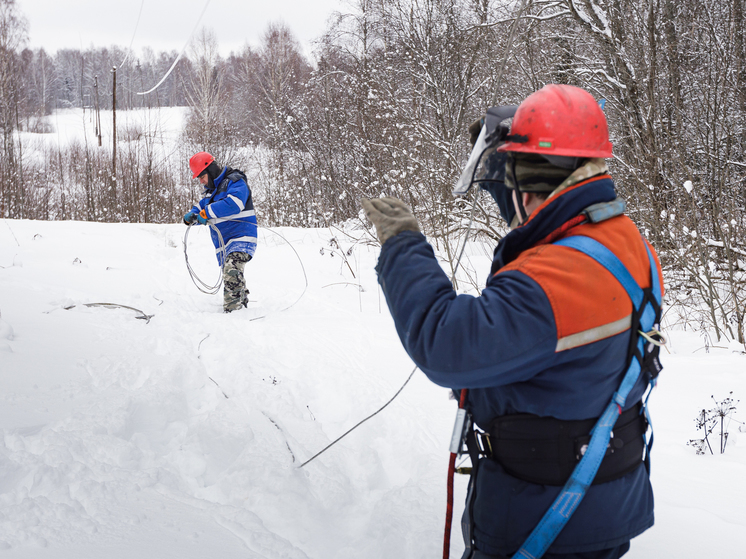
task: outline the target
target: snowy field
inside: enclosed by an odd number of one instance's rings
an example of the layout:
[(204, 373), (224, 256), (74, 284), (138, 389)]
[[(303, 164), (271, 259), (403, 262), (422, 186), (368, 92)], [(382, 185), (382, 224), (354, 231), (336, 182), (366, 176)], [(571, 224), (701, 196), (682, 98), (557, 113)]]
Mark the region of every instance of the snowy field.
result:
[[(222, 315), (220, 295), (202, 295), (191, 282), (184, 263), (183, 226), (1, 220), (0, 235), (0, 558), (288, 558), (292, 559), (433, 558), (441, 555), (449, 440), (456, 403), (418, 371), (393, 404), (306, 466), (298, 466), (392, 397), (414, 368), (400, 345), (375, 278), (376, 247), (358, 241), (363, 231), (285, 229), (261, 230), (256, 258), (246, 266), (251, 302), (248, 309)], [(736, 400), (746, 395), (746, 357), (739, 346), (722, 343), (706, 352), (700, 333), (669, 331), (671, 353), (663, 356), (665, 368), (651, 402), (655, 433), (652, 474), (656, 498), (656, 526), (634, 541), (628, 558), (746, 557), (746, 434), (737, 432), (743, 411), (735, 413), (725, 454), (698, 456), (686, 442), (696, 436), (694, 421), (698, 411), (730, 395)], [(206, 228), (192, 228), (188, 241), (189, 262), (201, 278), (211, 282), (218, 276)], [(456, 518), (461, 516), (466, 478), (457, 477)], [(463, 550), (457, 521), (453, 523), (452, 558)], [(140, 309), (149, 319), (128, 308), (85, 305), (106, 302)]]
[[(43, 158), (47, 150), (68, 147), (72, 144), (92, 146), (98, 146), (95, 112), (91, 109), (72, 108), (55, 111), (52, 115), (44, 116), (38, 128), (45, 132), (16, 132), (17, 137), (22, 144), (25, 158), (33, 160)], [(128, 142), (141, 141), (146, 138), (156, 146), (162, 156), (168, 159), (180, 152), (179, 137), (184, 127), (187, 111), (186, 107), (160, 107), (162, 108), (142, 109), (125, 111), (121, 110), (116, 112), (118, 139), (120, 148)], [(102, 139), (102, 149), (111, 151), (113, 124), (112, 110), (100, 109), (100, 124)]]

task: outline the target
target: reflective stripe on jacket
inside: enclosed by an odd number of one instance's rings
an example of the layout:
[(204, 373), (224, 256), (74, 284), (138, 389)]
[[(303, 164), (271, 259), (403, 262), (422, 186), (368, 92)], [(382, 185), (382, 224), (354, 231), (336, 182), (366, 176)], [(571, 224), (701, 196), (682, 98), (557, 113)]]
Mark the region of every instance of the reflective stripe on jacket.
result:
[[(251, 192), (242, 173), (226, 167), (214, 182), (216, 189), (206, 192), (205, 196), (194, 209), (198, 211), (204, 209), (210, 223), (214, 224), (221, 233), (225, 245), (225, 255), (235, 252), (244, 252), (253, 256), (255, 252), (257, 243), (257, 222)], [(219, 264), (223, 266), (223, 256), (219, 236), (211, 228), (211, 235)]]

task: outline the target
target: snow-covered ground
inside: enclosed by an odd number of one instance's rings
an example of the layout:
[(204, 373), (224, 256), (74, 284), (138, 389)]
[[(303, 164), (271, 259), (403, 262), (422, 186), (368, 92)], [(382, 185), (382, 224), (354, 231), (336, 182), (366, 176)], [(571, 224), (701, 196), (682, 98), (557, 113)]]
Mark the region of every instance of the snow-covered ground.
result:
[[(418, 371), (393, 403), (304, 468), (298, 466), (392, 397), (414, 369), (398, 340), (375, 277), (376, 247), (358, 241), (363, 231), (262, 229), (256, 258), (246, 266), (251, 298), (249, 308), (225, 316), (221, 311), (221, 295), (204, 295), (193, 286), (184, 263), (184, 226), (0, 220), (0, 555), (5, 558), (293, 558), (433, 558), (441, 555), (449, 440), (456, 403)], [(726, 453), (698, 457), (686, 441), (696, 437), (694, 421), (698, 411), (730, 395), (736, 400), (746, 395), (746, 357), (739, 346), (722, 343), (706, 352), (701, 334), (673, 330), (658, 388), (650, 399), (655, 431), (652, 474), (656, 498), (656, 526), (634, 541), (629, 558), (746, 556), (746, 447), (733, 420)], [(218, 275), (206, 229), (194, 227), (188, 238), (189, 262), (200, 277), (211, 283)], [(456, 519), (461, 515), (466, 478), (457, 477)], [(458, 557), (463, 548), (456, 520), (452, 536), (452, 557)], [(136, 308), (152, 318), (123, 307), (85, 306), (92, 303), (111, 303)]]
[[(17, 134), (24, 144), (41, 142), (44, 146), (63, 147), (73, 143), (86, 143), (97, 146), (96, 129), (97, 124), (95, 111), (90, 108), (72, 108), (59, 110), (50, 115), (43, 117), (42, 122), (38, 129), (45, 132), (21, 132)], [(167, 148), (173, 148), (183, 128), (188, 109), (184, 107), (161, 107), (152, 109), (121, 110), (116, 113), (118, 135), (120, 142), (136, 139), (143, 134), (162, 140)], [(109, 148), (112, 142), (113, 114), (110, 109), (101, 109), (99, 113), (100, 131), (103, 138), (102, 145)]]
[[(117, 111), (116, 115), (117, 129), (117, 144), (120, 151), (139, 146), (143, 149), (145, 141), (157, 151), (159, 164), (182, 165), (186, 168), (187, 155), (183, 153), (184, 148), (181, 135), (188, 112), (187, 107), (162, 107), (158, 108)], [(36, 124), (32, 121), (23, 123), (24, 129), (30, 128), (35, 131), (16, 132), (17, 138), (21, 145), (24, 161), (44, 168), (45, 159), (59, 156), (57, 149), (63, 150), (74, 145), (91, 149), (98, 146), (96, 113), (91, 109), (72, 108), (59, 110), (50, 115), (45, 116)], [(96, 148), (107, 153), (111, 153), (113, 138), (113, 115), (111, 110), (101, 109), (99, 117), (101, 140), (101, 147)]]

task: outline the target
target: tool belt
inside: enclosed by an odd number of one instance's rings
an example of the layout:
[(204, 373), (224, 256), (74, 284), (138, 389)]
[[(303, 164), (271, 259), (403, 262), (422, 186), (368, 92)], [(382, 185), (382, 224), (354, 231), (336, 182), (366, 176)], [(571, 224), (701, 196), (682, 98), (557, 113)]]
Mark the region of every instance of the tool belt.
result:
[[(480, 454), (498, 462), (507, 473), (519, 479), (537, 484), (563, 486), (584, 454), (590, 439), (590, 433), (597, 422), (596, 418), (584, 420), (563, 420), (526, 414), (501, 416), (490, 424), (486, 432), (476, 431)], [(642, 461), (645, 444), (643, 436), (647, 429), (647, 422), (642, 411), (643, 406), (639, 403), (632, 408), (622, 413), (614, 427), (613, 434), (600, 467), (593, 481), (593, 485), (618, 479), (637, 468)]]

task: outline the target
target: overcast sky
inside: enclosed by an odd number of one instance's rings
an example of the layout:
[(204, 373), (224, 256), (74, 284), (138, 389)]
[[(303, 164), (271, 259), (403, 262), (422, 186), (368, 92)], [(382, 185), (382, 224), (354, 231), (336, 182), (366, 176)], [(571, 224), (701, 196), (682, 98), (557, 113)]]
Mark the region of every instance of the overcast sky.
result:
[(43, 47), (50, 55), (62, 48), (80, 48), (117, 46), (128, 47), (131, 43), (135, 54), (140, 54), (143, 47), (151, 47), (157, 52), (165, 50), (181, 52), (206, 6), (199, 28), (206, 27), (216, 32), (222, 54), (240, 50), (246, 43), (257, 47), (268, 23), (282, 21), (292, 30), (307, 55), (312, 51), (311, 42), (324, 32), (327, 20), (332, 13), (345, 7), (344, 0), (208, 0), (181, 0), (15, 0), (19, 10), (27, 19), (29, 26), (29, 48)]

